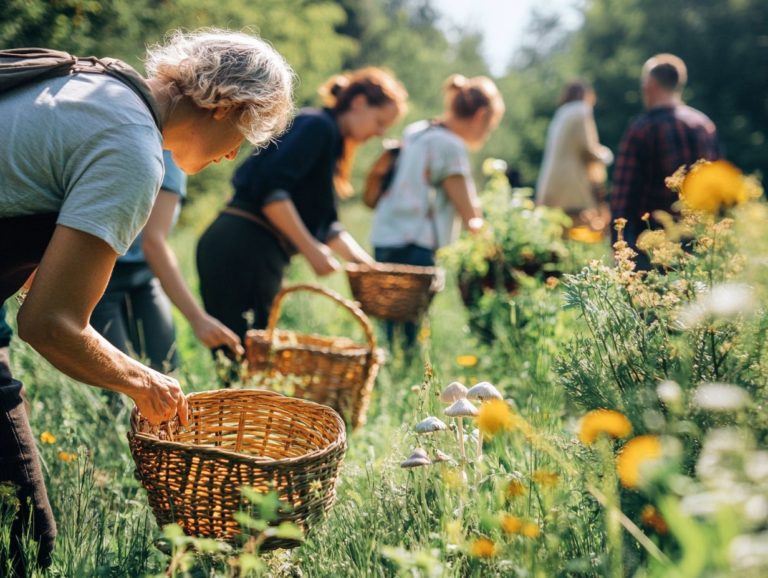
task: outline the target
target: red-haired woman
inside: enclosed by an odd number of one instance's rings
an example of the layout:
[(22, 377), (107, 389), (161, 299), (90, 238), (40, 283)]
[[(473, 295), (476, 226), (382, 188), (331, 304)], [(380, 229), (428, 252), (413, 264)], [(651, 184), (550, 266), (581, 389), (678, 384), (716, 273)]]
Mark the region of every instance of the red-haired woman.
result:
[(265, 328), (272, 301), (280, 288), (284, 270), (292, 255), (299, 253), (305, 257), (317, 275), (326, 275), (337, 270), (339, 265), (332, 252), (350, 262), (373, 262), (371, 258), (338, 221), (336, 195), (343, 196), (349, 190), (348, 177), (355, 147), (373, 137), (380, 137), (405, 111), (407, 94), (401, 83), (387, 71), (371, 67), (332, 77), (320, 90), (326, 101), (326, 108), (300, 110), (289, 131), (257, 155), (249, 157), (237, 170), (233, 178), (234, 194), (228, 205), (202, 236), (196, 251), (201, 293), (206, 310), (243, 338), (248, 326), (244, 313), (252, 310), (254, 327)]

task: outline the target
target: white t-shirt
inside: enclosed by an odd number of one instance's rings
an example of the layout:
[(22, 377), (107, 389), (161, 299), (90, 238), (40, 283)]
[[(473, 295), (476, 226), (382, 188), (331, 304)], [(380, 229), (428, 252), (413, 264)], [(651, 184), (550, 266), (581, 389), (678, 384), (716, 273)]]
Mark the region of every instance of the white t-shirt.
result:
[(451, 131), (441, 126), (430, 126), (427, 121), (421, 121), (406, 128), (395, 174), (388, 191), (381, 197), (375, 211), (371, 236), (372, 246), (379, 248), (400, 247), (411, 244), (430, 249), (436, 249), (454, 241), (460, 231), (460, 221), (454, 206), (440, 185), (447, 177), (459, 175), (466, 177), (470, 195), (475, 195), (468, 154), (463, 141)]
[(104, 74), (77, 74), (54, 78), (24, 86), (0, 95), (0, 218), (59, 212), (57, 223), (91, 234), (105, 241), (119, 254), (124, 254), (146, 221), (163, 178), (162, 137), (147, 107), (136, 93), (120, 81)]

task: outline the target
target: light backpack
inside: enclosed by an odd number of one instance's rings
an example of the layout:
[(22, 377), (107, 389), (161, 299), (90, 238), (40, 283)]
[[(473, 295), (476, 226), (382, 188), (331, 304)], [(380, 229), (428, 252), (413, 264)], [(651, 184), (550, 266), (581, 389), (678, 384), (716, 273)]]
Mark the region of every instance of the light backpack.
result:
[(143, 101), (151, 113), (158, 129), (163, 130), (158, 105), (151, 93), (145, 79), (129, 65), (122, 61), (113, 58), (77, 57), (63, 51), (41, 48), (0, 49), (0, 99), (4, 93), (21, 86), (48, 78), (79, 73), (107, 74), (121, 81), (135, 92)]

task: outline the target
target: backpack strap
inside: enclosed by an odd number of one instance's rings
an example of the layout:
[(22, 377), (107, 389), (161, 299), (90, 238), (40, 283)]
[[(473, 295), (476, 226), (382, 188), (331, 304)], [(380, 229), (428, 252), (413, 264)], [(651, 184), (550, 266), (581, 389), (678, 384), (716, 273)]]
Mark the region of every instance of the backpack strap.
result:
[(149, 110), (158, 128), (162, 132), (163, 125), (159, 105), (150, 90), (145, 78), (140, 75), (135, 69), (123, 61), (112, 58), (105, 58), (87, 57), (77, 59), (71, 70), (72, 73), (103, 73), (118, 79), (134, 91), (142, 100)]
[(136, 70), (126, 63), (117, 59), (89, 57), (80, 58), (63, 51), (44, 48), (18, 48), (0, 50), (0, 93), (7, 91), (22, 85), (58, 76), (64, 76), (75, 73), (92, 73), (107, 74), (121, 81), (135, 92), (147, 106), (159, 130), (162, 131), (162, 119), (159, 106), (152, 94), (146, 81)]

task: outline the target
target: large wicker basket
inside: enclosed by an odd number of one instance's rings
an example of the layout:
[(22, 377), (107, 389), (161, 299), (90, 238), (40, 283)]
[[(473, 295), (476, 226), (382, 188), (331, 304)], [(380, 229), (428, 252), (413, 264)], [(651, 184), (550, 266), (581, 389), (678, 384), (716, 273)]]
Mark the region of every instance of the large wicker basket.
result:
[(378, 263), (373, 266), (358, 264), (348, 264), (346, 270), (352, 294), (360, 304), (362, 310), (369, 315), (381, 319), (400, 322), (417, 321), (425, 314), (435, 294), (444, 288), (444, 270), (436, 267), (423, 267), (386, 263)]
[[(266, 330), (248, 330), (246, 337), (246, 352), (249, 375), (261, 375), (260, 386), (270, 387), (275, 377), (292, 384), (294, 396), (306, 399), (334, 407), (354, 429), (365, 423), (372, 390), (381, 360), (381, 353), (376, 347), (375, 337), (370, 322), (356, 304), (343, 298), (334, 292), (315, 285), (294, 285), (282, 289), (275, 297)], [(276, 329), (284, 297), (296, 292), (309, 292), (324, 296), (349, 311), (362, 327), (368, 343), (361, 344), (345, 337), (328, 337)]]
[[(248, 486), (261, 493), (275, 492), (289, 511), (279, 516), (279, 521), (290, 520), (306, 530), (326, 512), (335, 501), (337, 475), (346, 450), (345, 426), (337, 413), (325, 406), (263, 390), (221, 390), (188, 395), (189, 425), (180, 429), (177, 419), (153, 428), (134, 408), (128, 438), (138, 477), (147, 491), (149, 503), (160, 526), (177, 522), (187, 534), (232, 542), (242, 532), (232, 515), (245, 507), (240, 490), (241, 486)], [(270, 537), (262, 544), (261, 549), (296, 547), (297, 541)]]

